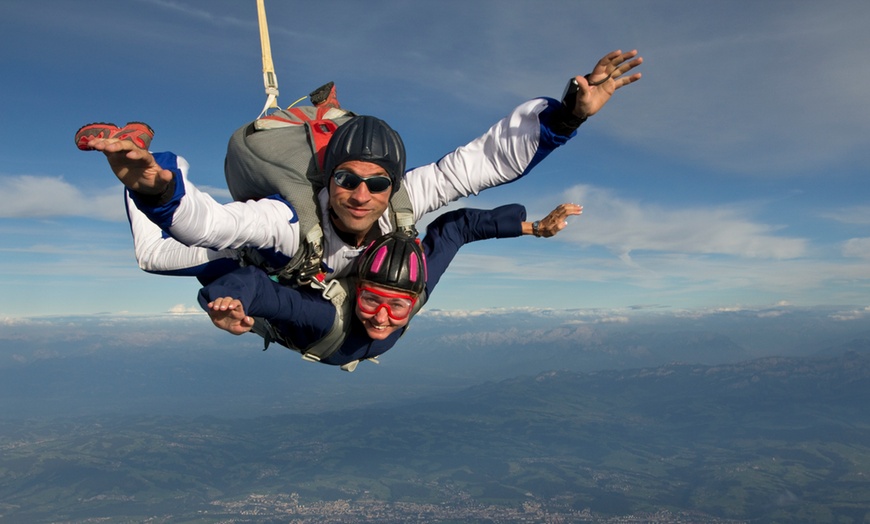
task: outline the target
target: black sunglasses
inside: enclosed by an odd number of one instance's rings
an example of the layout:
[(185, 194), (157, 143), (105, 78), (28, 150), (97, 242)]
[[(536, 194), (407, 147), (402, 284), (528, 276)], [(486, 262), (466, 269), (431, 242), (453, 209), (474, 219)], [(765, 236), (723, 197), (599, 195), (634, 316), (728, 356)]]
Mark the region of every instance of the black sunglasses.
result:
[(355, 190), (363, 181), (367, 186), (369, 193), (379, 193), (385, 191), (391, 187), (392, 183), (390, 178), (383, 176), (375, 176), (364, 178), (352, 172), (343, 170), (334, 172), (333, 177), (337, 186), (350, 190)]

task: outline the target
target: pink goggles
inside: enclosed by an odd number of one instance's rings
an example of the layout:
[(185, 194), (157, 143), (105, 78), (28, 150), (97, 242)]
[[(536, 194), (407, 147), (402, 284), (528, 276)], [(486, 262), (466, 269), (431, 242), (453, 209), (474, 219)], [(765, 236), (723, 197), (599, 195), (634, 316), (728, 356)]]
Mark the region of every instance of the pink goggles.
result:
[(386, 309), (388, 316), (394, 320), (403, 320), (408, 318), (418, 298), (399, 292), (394, 293), (381, 290), (377, 290), (367, 286), (361, 285), (357, 287), (357, 305), (361, 311), (367, 314), (375, 315), (382, 308)]

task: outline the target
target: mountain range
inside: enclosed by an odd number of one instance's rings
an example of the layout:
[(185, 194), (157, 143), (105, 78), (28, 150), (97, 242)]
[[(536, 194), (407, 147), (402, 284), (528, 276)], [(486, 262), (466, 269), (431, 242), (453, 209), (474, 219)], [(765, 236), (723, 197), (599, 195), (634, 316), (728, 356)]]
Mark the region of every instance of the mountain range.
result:
[(388, 407), (402, 402), (460, 391), (479, 384), (552, 371), (589, 372), (655, 367), (671, 363), (714, 365), (740, 362), (762, 357), (832, 355), (851, 347), (860, 349), (870, 341), (870, 316), (855, 308), (795, 308), (782, 306), (771, 309), (698, 313), (565, 310), (495, 310), (469, 313), (425, 311), (395, 348), (382, 357), (380, 366), (365, 362), (352, 375), (330, 367), (302, 361), (298, 354), (274, 344), (264, 352), (262, 340), (253, 335), (235, 337), (213, 328), (204, 315), (153, 317), (73, 317), (0, 322), (0, 417), (30, 419), (111, 414), (196, 416), (205, 414), (223, 417), (315, 413), (342, 408)]

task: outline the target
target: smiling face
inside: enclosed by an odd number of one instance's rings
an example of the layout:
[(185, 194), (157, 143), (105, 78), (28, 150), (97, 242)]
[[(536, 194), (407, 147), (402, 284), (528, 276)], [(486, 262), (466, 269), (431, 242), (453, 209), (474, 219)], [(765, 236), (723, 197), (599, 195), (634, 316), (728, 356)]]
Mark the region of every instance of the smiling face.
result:
[[(333, 225), (341, 231), (355, 235), (359, 244), (364, 240), (366, 235), (387, 209), (392, 189), (376, 193), (371, 193), (366, 183), (360, 183), (355, 189), (348, 189), (337, 185), (333, 176), (329, 178), (329, 206), (335, 214), (333, 218)], [(380, 176), (389, 178), (387, 172), (379, 165), (369, 162), (355, 160), (341, 163), (334, 171), (348, 171), (363, 178), (376, 177)]]
[(355, 313), (363, 325), (369, 337), (374, 340), (384, 340), (396, 331), (407, 325), (409, 321), (411, 311), (417, 299), (412, 295), (364, 282), (357, 288), (357, 301), (355, 309)]

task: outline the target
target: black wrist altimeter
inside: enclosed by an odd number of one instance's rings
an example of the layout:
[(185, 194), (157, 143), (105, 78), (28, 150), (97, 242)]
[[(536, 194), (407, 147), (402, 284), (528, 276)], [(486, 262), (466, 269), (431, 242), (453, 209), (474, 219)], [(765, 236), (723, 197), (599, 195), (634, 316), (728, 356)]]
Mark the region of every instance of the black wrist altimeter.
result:
[(534, 236), (537, 237), (541, 237), (540, 229), (540, 221), (534, 221), (532, 224), (532, 231)]
[(556, 133), (563, 136), (567, 136), (574, 132), (577, 128), (586, 121), (586, 118), (580, 118), (573, 114), (573, 110), (576, 105), (579, 89), (579, 85), (575, 78), (571, 78), (568, 83), (563, 94), (561, 106), (557, 112), (557, 116), (551, 129)]

